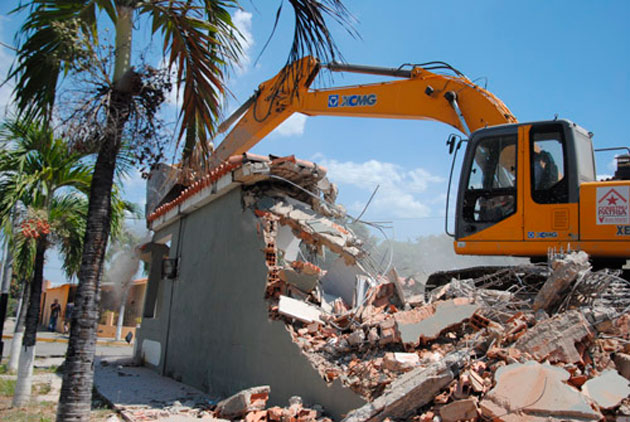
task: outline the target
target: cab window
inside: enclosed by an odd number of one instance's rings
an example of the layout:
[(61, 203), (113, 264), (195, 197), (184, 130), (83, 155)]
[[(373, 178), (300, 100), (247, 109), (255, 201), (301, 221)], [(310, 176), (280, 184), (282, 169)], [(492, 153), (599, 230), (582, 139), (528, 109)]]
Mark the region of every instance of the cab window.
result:
[(533, 127), (530, 132), (530, 152), (531, 195), (534, 201), (541, 204), (564, 203), (568, 202), (568, 186), (565, 174), (565, 144), (561, 125), (548, 125), (539, 127)]
[(479, 141), (475, 149), (464, 196), (463, 218), (469, 222), (497, 222), (502, 220), (514, 213), (516, 209), (516, 135), (508, 135), (484, 138)]

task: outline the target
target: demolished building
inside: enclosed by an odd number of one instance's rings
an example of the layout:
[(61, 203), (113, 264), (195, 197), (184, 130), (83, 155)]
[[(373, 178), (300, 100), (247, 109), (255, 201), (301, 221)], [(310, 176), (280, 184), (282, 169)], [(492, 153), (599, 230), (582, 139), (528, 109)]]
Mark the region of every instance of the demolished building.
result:
[[(291, 298), (303, 299), (313, 288), (322, 274), (302, 255), (323, 253), (324, 247), (340, 260), (337, 266), (353, 265), (362, 252), (358, 245), (352, 245), (353, 235), (333, 221), (335, 210), (325, 203), (334, 201), (335, 189), (325, 178), (325, 169), (293, 158), (271, 159), (247, 154), (232, 159), (186, 189), (169, 202), (158, 207), (148, 218), (150, 227), (155, 233), (153, 243), (144, 246), (145, 256), (151, 263), (142, 324), (137, 337), (137, 357), (160, 372), (217, 396), (224, 396), (253, 385), (271, 385), (271, 401), (281, 402), (298, 393), (308, 402), (324, 404), (333, 415), (340, 415), (365, 403), (363, 399), (337, 381), (330, 386), (323, 380), (294, 343), (284, 323), (270, 318), (270, 308), (266, 298), (283, 291), (283, 307), (300, 306), (295, 312), (301, 314), (308, 305)], [(278, 284), (286, 282), (289, 287), (285, 292)], [(306, 318), (318, 319), (318, 312), (314, 312)], [(333, 293), (348, 296), (350, 290), (337, 292)]]
[[(222, 398), (252, 386), (261, 386), (274, 404), (283, 404), (296, 394), (308, 405), (321, 404), (335, 420), (359, 421), (404, 420), (431, 421), (482, 420), (591, 420), (630, 415), (628, 379), (630, 375), (630, 289), (627, 282), (608, 270), (592, 271), (585, 253), (561, 254), (551, 264), (500, 269), (473, 279), (451, 280), (426, 292), (411, 278), (400, 277), (387, 260), (378, 264), (346, 223), (343, 209), (335, 205), (336, 189), (325, 177), (325, 168), (292, 157), (268, 158), (248, 154), (233, 158), (177, 194), (169, 194), (148, 218), (155, 240), (144, 248), (151, 263), (142, 326), (138, 333), (136, 357), (160, 372)], [(237, 418), (282, 421), (282, 412), (256, 406), (251, 415), (244, 411)], [(220, 404), (214, 416), (227, 417)], [(319, 413), (308, 413), (307, 421), (322, 417)]]

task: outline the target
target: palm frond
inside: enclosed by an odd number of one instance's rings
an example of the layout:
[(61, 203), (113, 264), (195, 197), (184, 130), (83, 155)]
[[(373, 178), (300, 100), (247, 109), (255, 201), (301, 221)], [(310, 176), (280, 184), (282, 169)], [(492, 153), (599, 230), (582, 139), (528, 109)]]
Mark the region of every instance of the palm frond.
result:
[[(47, 220), (53, 229), (48, 237), (50, 242), (58, 245), (62, 256), (63, 268), (69, 278), (75, 275), (80, 265), (87, 214), (88, 197), (94, 166), (81, 154), (70, 151), (63, 139), (54, 137), (49, 127), (40, 123), (18, 119), (9, 119), (0, 128), (0, 143), (3, 147), (0, 151), (0, 226), (5, 227), (9, 222), (11, 209), (18, 203), (29, 209), (29, 214), (38, 216)], [(124, 222), (125, 213), (138, 213), (137, 208), (121, 199), (120, 188), (114, 185), (113, 204), (112, 234), (119, 233)], [(34, 246), (27, 238), (18, 234), (16, 246), (24, 249), (14, 255), (23, 257), (23, 262), (27, 263)]]
[(9, 71), (8, 79), (15, 80), (14, 94), (20, 115), (30, 117), (43, 116), (48, 120), (55, 100), (58, 79), (70, 70), (77, 60), (86, 54), (86, 45), (83, 41), (85, 37), (92, 38), (96, 30), (96, 6), (104, 8), (112, 2), (106, 0), (90, 1), (66, 0), (34, 0), (17, 8), (13, 12), (29, 9), (28, 17), (16, 36), (18, 51), (15, 61)]
[(51, 201), (48, 214), (48, 218), (52, 226), (52, 237), (57, 245), (62, 259), (62, 267), (67, 277), (72, 278), (78, 273), (82, 255), (88, 206), (88, 201), (87, 196), (73, 193), (57, 196)]
[[(289, 66), (298, 63), (303, 56), (311, 55), (324, 62), (343, 61), (342, 55), (331, 33), (327, 19), (331, 19), (345, 30), (353, 37), (359, 37), (358, 33), (354, 28), (354, 19), (341, 0), (288, 0), (293, 9), (295, 19), (293, 40), (285, 67), (275, 89), (278, 90), (289, 81), (289, 86), (299, 86), (305, 72), (298, 66)], [(279, 19), (282, 8), (281, 4), (276, 15), (275, 27)], [(297, 95), (297, 89), (290, 94)]]
[[(228, 10), (237, 6), (237, 1), (205, 0), (197, 3), (186, 0), (157, 0), (152, 2), (142, 3), (139, 7), (139, 12), (151, 15), (153, 33), (160, 32), (164, 39), (163, 49), (167, 57), (167, 67), (176, 69), (176, 87), (183, 90), (183, 104), (179, 118), (181, 122), (178, 138), (178, 143), (189, 128), (195, 128), (195, 142), (203, 147), (205, 154), (209, 155), (208, 141), (215, 131), (219, 118), (221, 99), (225, 92), (225, 73), (231, 64), (238, 62), (241, 52), (240, 37)], [(188, 137), (185, 150), (190, 153), (190, 137)]]
[(21, 232), (19, 232), (14, 234), (14, 241), (12, 253), (13, 253), (13, 270), (19, 279), (23, 280), (27, 280), (31, 278), (34, 266), (36, 250), (36, 241), (32, 238), (23, 236)]
[(293, 8), (295, 16), (295, 22), (293, 42), (289, 54), (287, 64), (293, 63), (307, 55), (312, 55), (323, 61), (333, 61), (343, 58), (334, 40), (325, 18), (330, 18), (342, 27), (353, 37), (359, 36), (353, 25), (354, 19), (344, 5), (341, 0), (288, 0)]

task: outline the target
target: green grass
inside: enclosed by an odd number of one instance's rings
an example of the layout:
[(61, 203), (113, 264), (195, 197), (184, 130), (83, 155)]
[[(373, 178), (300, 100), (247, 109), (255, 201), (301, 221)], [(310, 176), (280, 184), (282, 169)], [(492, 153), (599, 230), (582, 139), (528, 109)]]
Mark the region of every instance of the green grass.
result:
[(13, 396), (15, 390), (16, 380), (8, 379), (0, 379), (0, 395), (3, 396)]
[(52, 366), (44, 368), (34, 368), (33, 373), (35, 374), (52, 373), (56, 373), (56, 372), (58, 368), (56, 365), (52, 365)]
[(33, 385), (33, 392), (38, 395), (44, 395), (49, 393), (52, 389), (51, 385), (48, 383), (38, 383)]
[[(57, 403), (46, 401), (39, 402), (35, 401), (30, 402), (25, 408), (11, 408), (11, 397), (4, 396), (0, 395), (0, 421), (23, 422), (54, 422), (56, 418)], [(89, 422), (105, 422), (110, 415), (116, 413), (109, 409), (100, 409), (91, 411)]]
[[(58, 367), (54, 364), (53, 366), (45, 368), (34, 368), (33, 373), (36, 374), (50, 373), (54, 373), (57, 371)], [(7, 364), (1, 364), (0, 367), (0, 375), (9, 374)]]
[(56, 404), (51, 402), (41, 403), (33, 402), (24, 408), (13, 408), (9, 407), (10, 399), (2, 403), (3, 407), (0, 410), (0, 420), (12, 421), (15, 422), (54, 422), (56, 415)]

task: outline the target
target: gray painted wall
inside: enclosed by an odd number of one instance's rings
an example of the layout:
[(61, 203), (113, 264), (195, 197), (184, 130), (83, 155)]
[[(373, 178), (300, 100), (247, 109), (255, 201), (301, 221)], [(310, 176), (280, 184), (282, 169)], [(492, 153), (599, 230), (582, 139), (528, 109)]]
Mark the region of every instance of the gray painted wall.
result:
[[(175, 223), (157, 234), (173, 233), (170, 257), (180, 256), (178, 281), (160, 281), (156, 318), (143, 320), (138, 336), (138, 357), (144, 339), (159, 341), (162, 345), (161, 361), (157, 369), (164, 374), (218, 396), (226, 396), (255, 385), (271, 385), (271, 404), (287, 405), (289, 396), (299, 395), (309, 404), (320, 403), (336, 419), (348, 411), (364, 404), (364, 400), (337, 381), (329, 388), (293, 342), (283, 323), (269, 320), (264, 292), (267, 270), (264, 259), (262, 236), (257, 233), (258, 220), (250, 210), (242, 211), (240, 188), (231, 192), (180, 220), (182, 237), (178, 239), (179, 223)], [(169, 308), (171, 288), (173, 292), (171, 313)]]

